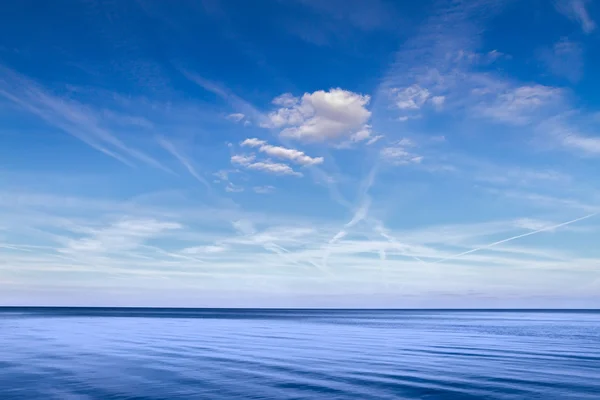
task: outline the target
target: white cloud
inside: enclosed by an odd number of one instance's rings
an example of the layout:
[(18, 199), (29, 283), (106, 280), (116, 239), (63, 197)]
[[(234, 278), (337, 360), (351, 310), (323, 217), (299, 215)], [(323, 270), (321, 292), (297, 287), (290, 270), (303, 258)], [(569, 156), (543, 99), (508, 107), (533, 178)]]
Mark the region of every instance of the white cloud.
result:
[(244, 188), (240, 186), (234, 184), (230, 182), (228, 182), (225, 188), (225, 191), (232, 193), (236, 193), (243, 192), (244, 190)]
[(250, 138), (245, 140), (241, 144), (242, 146), (253, 147), (258, 147), (259, 151), (276, 158), (285, 159), (304, 166), (321, 164), (325, 160), (321, 157), (314, 158), (307, 155), (303, 152), (295, 149), (285, 148), (285, 147), (269, 145), (266, 141), (260, 140), (256, 138)]
[(275, 191), (275, 187), (266, 185), (268, 186), (256, 186), (253, 188), (254, 192), (258, 193), (259, 194), (267, 194), (271, 193)]
[(255, 155), (251, 154), (252, 155), (235, 155), (231, 157), (231, 162), (234, 164), (243, 165), (241, 166), (246, 166), (253, 162), (256, 158)]
[(351, 135), (351, 140), (355, 142), (359, 142), (370, 138), (372, 133), (371, 126), (369, 125), (365, 125), (358, 131)]
[(219, 170), (212, 175), (216, 176), (219, 180), (226, 181), (230, 180), (229, 179), (229, 173), (232, 171), (226, 170)]
[(184, 248), (181, 252), (185, 254), (191, 254), (195, 255), (202, 254), (215, 254), (225, 252), (227, 249), (227, 247), (219, 245), (208, 245), (204, 246), (198, 246), (194, 247)]
[(405, 147), (410, 147), (413, 143), (406, 143), (404, 139), (392, 147), (387, 147), (381, 150), (381, 155), (384, 160), (394, 165), (400, 165), (417, 164), (422, 163), (423, 157), (410, 152)]
[(370, 125), (364, 125), (360, 130), (351, 135), (349, 139), (342, 142), (334, 146), (339, 149), (348, 149), (352, 148), (355, 144), (363, 142), (368, 146), (375, 143), (385, 136), (381, 135), (377, 135), (373, 136), (373, 132)]
[(530, 218), (522, 218), (515, 221), (515, 226), (519, 228), (530, 230), (537, 230), (546, 228), (548, 226), (548, 222), (540, 220), (538, 220)]
[(253, 163), (246, 165), (246, 168), (265, 172), (270, 173), (277, 175), (287, 175), (300, 177), (304, 174), (294, 171), (289, 165), (280, 163), (276, 163), (268, 161), (263, 162), (259, 162)]
[(245, 139), (241, 144), (243, 146), (255, 147), (259, 147), (267, 144), (267, 142), (263, 140), (261, 140), (257, 138), (247, 138), (249, 139)]
[(558, 104), (562, 99), (562, 90), (557, 88), (541, 85), (534, 85), (530, 86), (522, 86), (512, 89), (506, 91), (497, 96), (491, 104), (483, 105), (475, 108), (482, 115), (498, 121), (513, 124), (525, 124), (531, 122), (536, 116), (538, 111), (545, 107)]
[(570, 135), (566, 135), (561, 138), (561, 141), (564, 146), (575, 150), (579, 150), (585, 153), (593, 155), (600, 155), (600, 137), (594, 137), (584, 136), (579, 134), (573, 133), (568, 134)]
[(268, 121), (263, 127), (284, 128), (280, 133), (281, 136), (306, 141), (327, 141), (351, 136), (364, 129), (372, 113), (366, 108), (370, 101), (370, 96), (355, 93), (338, 88), (327, 91), (322, 90), (311, 93), (306, 93), (300, 98), (295, 98), (287, 93), (273, 100), (275, 104), (283, 106), (268, 115)]
[(375, 143), (384, 137), (383, 135), (377, 135), (368, 140), (366, 144), (369, 145), (371, 145)]
[(417, 110), (421, 108), (430, 97), (430, 93), (427, 89), (421, 88), (419, 85), (415, 84), (403, 89), (393, 88), (392, 92), (394, 96), (394, 100), (397, 107), (402, 110)]
[(304, 176), (302, 174), (293, 170), (289, 165), (281, 163), (275, 163), (270, 161), (270, 160), (255, 162), (254, 161), (256, 157), (252, 154), (253, 155), (235, 155), (231, 157), (231, 162), (239, 165), (251, 170), (256, 170), (274, 174), (277, 175), (287, 175), (300, 177)]
[(431, 98), (431, 101), (434, 106), (439, 107), (443, 106), (443, 105), (445, 101), (445, 96), (435, 96)]
[(276, 105), (288, 108), (294, 106), (299, 103), (299, 99), (291, 94), (292, 93), (285, 93), (275, 98), (272, 102), (275, 106)]
[(232, 113), (234, 114), (229, 114), (226, 118), (235, 122), (239, 122), (245, 118), (245, 115), (242, 113)]
[(82, 253), (100, 253), (120, 251), (137, 248), (139, 245), (143, 244), (146, 239), (162, 235), (165, 231), (180, 229), (183, 227), (178, 223), (172, 222), (160, 221), (153, 219), (123, 219), (103, 229), (92, 230), (88, 230), (90, 236), (78, 239), (69, 239), (66, 243), (66, 247), (60, 250), (60, 252), (69, 254)]
[(591, 18), (586, 8), (587, 0), (560, 0), (556, 2), (557, 10), (570, 19), (580, 24), (582, 31), (588, 34), (594, 31), (596, 27), (596, 23)]

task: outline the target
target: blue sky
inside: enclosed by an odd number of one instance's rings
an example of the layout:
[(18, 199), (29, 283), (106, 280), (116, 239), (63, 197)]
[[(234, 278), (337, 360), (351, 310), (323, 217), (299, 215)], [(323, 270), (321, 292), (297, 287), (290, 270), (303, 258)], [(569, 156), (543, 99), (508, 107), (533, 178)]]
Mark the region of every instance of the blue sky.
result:
[(586, 0), (514, 1), (258, 0), (254, 1), (64, 0), (52, 2), (25, 0), (0, 5), (0, 250), (0, 303), (10, 305), (218, 306), (297, 307), (598, 307), (600, 300), (600, 202), (600, 96), (600, 3)]

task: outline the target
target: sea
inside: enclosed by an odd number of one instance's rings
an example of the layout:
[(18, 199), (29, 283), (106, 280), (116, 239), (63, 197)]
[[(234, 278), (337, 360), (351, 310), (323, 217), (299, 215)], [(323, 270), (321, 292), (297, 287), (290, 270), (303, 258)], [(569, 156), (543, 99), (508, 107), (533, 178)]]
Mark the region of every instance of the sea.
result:
[(568, 310), (297, 310), (269, 309), (143, 309), (121, 308), (12, 308), (0, 308), (0, 399), (61, 399), (127, 399), (131, 400), (186, 399), (480, 399), (600, 400), (600, 311)]

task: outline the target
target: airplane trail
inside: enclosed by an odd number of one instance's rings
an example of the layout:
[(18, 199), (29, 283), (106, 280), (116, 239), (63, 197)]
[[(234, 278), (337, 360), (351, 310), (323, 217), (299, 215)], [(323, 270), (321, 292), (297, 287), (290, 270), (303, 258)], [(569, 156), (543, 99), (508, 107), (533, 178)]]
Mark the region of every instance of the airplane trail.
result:
[(576, 219), (565, 222), (526, 233), (505, 239), (483, 246), (460, 253), (431, 262), (428, 264), (435, 264), (454, 259), (482, 250), (488, 249), (497, 245), (521, 238), (533, 235), (539, 233), (556, 229), (565, 226), (587, 219), (592, 218), (600, 213), (596, 212)]

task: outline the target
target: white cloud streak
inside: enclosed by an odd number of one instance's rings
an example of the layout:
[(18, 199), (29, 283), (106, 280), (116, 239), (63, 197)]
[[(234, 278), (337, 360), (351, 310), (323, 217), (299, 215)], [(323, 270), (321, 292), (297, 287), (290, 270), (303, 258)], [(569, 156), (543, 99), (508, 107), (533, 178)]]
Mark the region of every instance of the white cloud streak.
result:
[(199, 174), (189, 160), (182, 155), (175, 147), (171, 142), (164, 138), (158, 136), (157, 140), (160, 146), (162, 147), (179, 161), (188, 171), (196, 180), (203, 184), (210, 191), (211, 187), (207, 180)]
[(473, 249), (454, 255), (442, 258), (431, 263), (435, 264), (458, 258), (462, 257), (469, 254), (483, 250), (489, 249), (496, 246), (504, 243), (540, 233), (550, 231), (584, 220), (594, 217), (599, 214), (596, 212), (582, 217), (555, 225), (549, 226), (519, 235), (491, 243), (490, 244)]
[(269, 161), (254, 161), (256, 157), (253, 155), (235, 155), (231, 157), (231, 162), (250, 170), (255, 170), (276, 175), (287, 175), (291, 176), (302, 177), (302, 173), (293, 170), (288, 164), (276, 163)]
[(132, 167), (133, 159), (167, 172), (171, 172), (156, 160), (144, 153), (127, 145), (112, 132), (102, 124), (102, 116), (107, 114), (95, 113), (91, 108), (77, 102), (56, 96), (29, 79), (7, 68), (0, 65), (0, 95), (22, 109), (38, 117), (51, 126), (61, 130), (77, 138), (97, 150)]
[(227, 119), (232, 120), (230, 121), (238, 122), (242, 121), (245, 117), (245, 115), (241, 113), (232, 113), (227, 116)]
[(568, 18), (578, 23), (584, 33), (589, 34), (593, 32), (596, 28), (596, 24), (590, 16), (586, 7), (589, 2), (588, 0), (557, 0), (555, 3), (558, 11), (560, 12)]
[(259, 151), (273, 157), (287, 160), (303, 166), (309, 166), (323, 163), (324, 159), (321, 157), (314, 158), (307, 155), (303, 152), (298, 150), (277, 146), (270, 145), (265, 141), (254, 138), (244, 140), (241, 144), (242, 146), (251, 147), (257, 147)]

